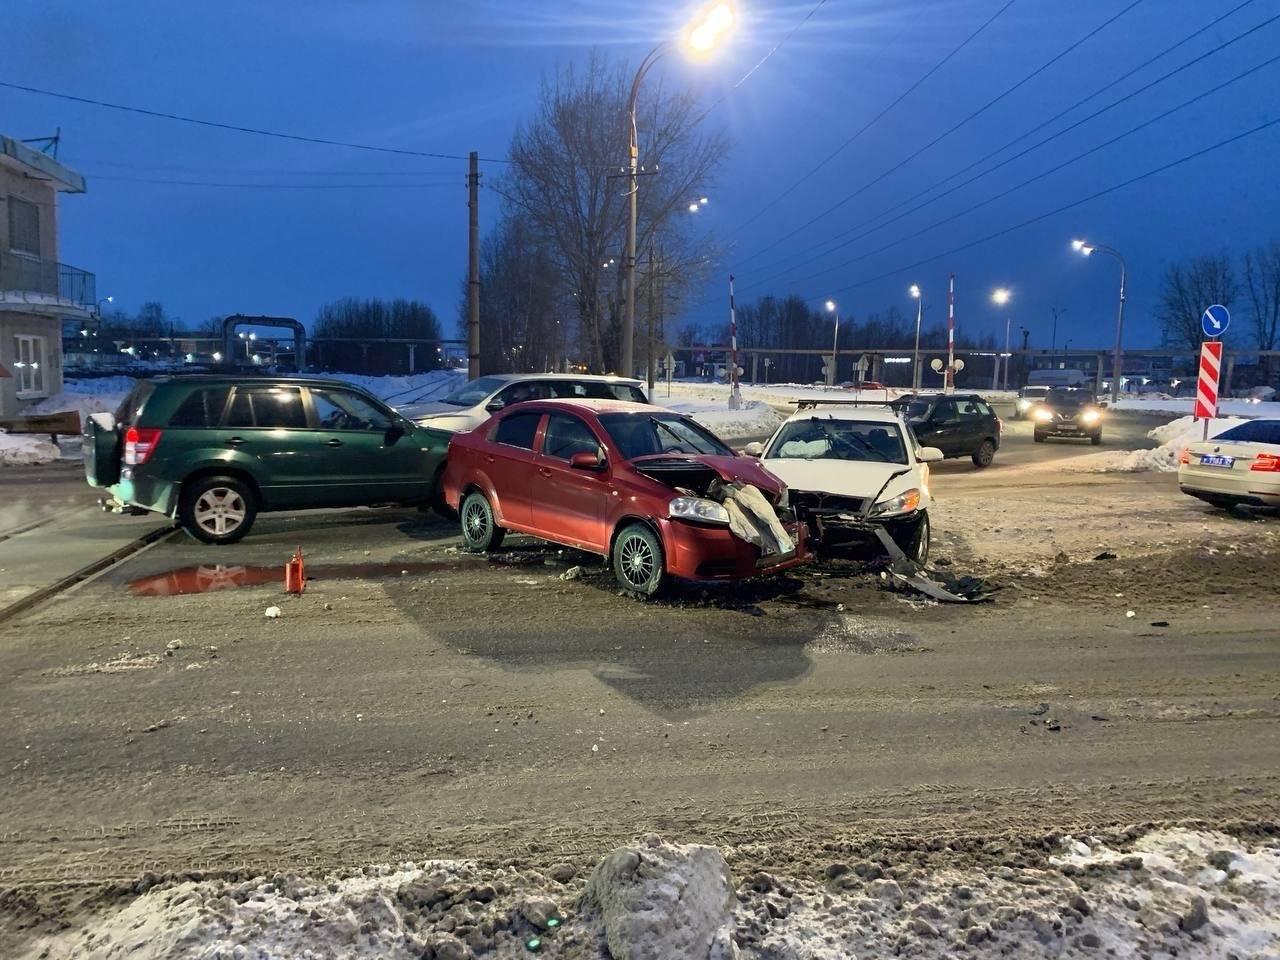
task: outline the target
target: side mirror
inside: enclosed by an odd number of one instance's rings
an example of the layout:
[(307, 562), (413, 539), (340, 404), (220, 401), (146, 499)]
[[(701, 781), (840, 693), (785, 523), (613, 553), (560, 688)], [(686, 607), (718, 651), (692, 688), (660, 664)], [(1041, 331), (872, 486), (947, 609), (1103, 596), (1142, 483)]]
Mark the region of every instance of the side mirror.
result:
[(945, 458), (943, 451), (936, 447), (924, 447), (920, 449), (917, 457), (918, 461), (926, 463), (941, 461)]
[(581, 451), (572, 454), (569, 462), (572, 469), (599, 471), (605, 469), (605, 462), (597, 452), (591, 452)]
[(753, 442), (746, 445), (743, 452), (748, 456), (755, 457), (760, 457), (763, 453), (764, 448), (762, 443), (758, 442)]
[(506, 406), (505, 401), (495, 398), (485, 405), (485, 411), (492, 413), (502, 410)]

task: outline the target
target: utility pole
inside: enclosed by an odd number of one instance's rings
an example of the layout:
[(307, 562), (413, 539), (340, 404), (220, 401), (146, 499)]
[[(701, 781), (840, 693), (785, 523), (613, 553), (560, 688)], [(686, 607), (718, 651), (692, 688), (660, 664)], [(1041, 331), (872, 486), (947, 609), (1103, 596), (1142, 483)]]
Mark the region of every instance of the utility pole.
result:
[(954, 352), (955, 336), (955, 273), (949, 275), (948, 302), (948, 352), (947, 365), (944, 380), (944, 393), (951, 394), (954, 390), (955, 356)]
[(655, 304), (655, 241), (651, 235), (649, 247), (649, 264), (647, 290), (648, 307), (647, 314), (647, 377), (648, 395), (652, 398), (655, 383), (656, 367), (656, 327)]
[(480, 296), (478, 187), (479, 183), (478, 152), (472, 151), (469, 155), (468, 198), (469, 215), (468, 318), (468, 379), (474, 379), (480, 377)]

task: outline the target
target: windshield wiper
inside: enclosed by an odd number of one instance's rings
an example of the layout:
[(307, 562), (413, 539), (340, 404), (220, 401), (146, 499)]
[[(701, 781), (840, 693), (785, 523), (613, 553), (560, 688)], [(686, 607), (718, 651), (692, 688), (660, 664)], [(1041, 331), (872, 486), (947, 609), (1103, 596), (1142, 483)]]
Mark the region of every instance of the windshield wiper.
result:
[(693, 447), (695, 453), (705, 454), (707, 451), (699, 449), (699, 444), (692, 440), (681, 436), (672, 429), (668, 424), (656, 417), (650, 416), (649, 419), (656, 427), (660, 427), (663, 430), (676, 441), (678, 445), (687, 445)]
[(880, 462), (892, 462), (882, 453), (871, 445), (858, 434), (854, 433), (846, 437), (839, 436), (828, 429), (824, 423), (816, 418), (811, 418), (812, 422), (816, 424), (828, 439), (834, 444), (843, 444), (851, 447), (850, 439), (857, 441), (858, 445), (874, 456)]

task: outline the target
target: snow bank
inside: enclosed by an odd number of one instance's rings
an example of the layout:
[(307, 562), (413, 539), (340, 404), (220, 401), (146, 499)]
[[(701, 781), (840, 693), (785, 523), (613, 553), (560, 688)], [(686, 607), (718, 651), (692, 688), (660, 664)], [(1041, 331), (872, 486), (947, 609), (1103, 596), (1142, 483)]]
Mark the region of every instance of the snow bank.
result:
[[(1149, 430), (1147, 436), (1161, 444), (1153, 449), (1126, 451), (1110, 451), (1076, 458), (1066, 463), (1066, 468), (1073, 471), (1100, 473), (1123, 472), (1177, 472), (1180, 452), (1190, 444), (1201, 440), (1204, 435), (1204, 423), (1188, 415)], [(1223, 417), (1210, 422), (1209, 436), (1213, 437), (1242, 422), (1247, 418)]]
[(50, 463), (58, 459), (60, 455), (59, 448), (47, 440), (36, 436), (10, 434), (0, 431), (0, 465), (30, 465)]
[(366, 376), (343, 373), (316, 375), (345, 381), (368, 391), (379, 398), (393, 405), (415, 402), (428, 402), (443, 397), (467, 381), (466, 371), (462, 369), (443, 369), (409, 376)]
[[(132, 382), (129, 386), (118, 390), (105, 390), (94, 392), (67, 389), (28, 408), (23, 412), (31, 414), (42, 414), (77, 411), (83, 424), (92, 413), (113, 413), (122, 403), (132, 388)], [(114, 382), (128, 378), (109, 378)], [(107, 386), (120, 386), (117, 382)]]
[(1047, 854), (1037, 843), (994, 841), (977, 850), (936, 852), (885, 846), (864, 858), (798, 863), (794, 879), (760, 872), (738, 877), (736, 892), (720, 852), (711, 847), (675, 847), (651, 837), (635, 847), (613, 851), (594, 871), (585, 889), (573, 864), (556, 864), (543, 873), (526, 863), (487, 869), (467, 860), (371, 867), (316, 879), (282, 874), (241, 881), (161, 882), (149, 875), (134, 885), (141, 894), (114, 910), (91, 907), (85, 914), (62, 917), (70, 928), (33, 939), (19, 958), (74, 957), (82, 960), (212, 960), (216, 958), (306, 958), (331, 960), (467, 960), (477, 956), (516, 957), (531, 955), (530, 940), (546, 955), (598, 960), (844, 960), (850, 957), (909, 956), (920, 960), (997, 955), (1021, 960), (1118, 956), (1215, 958), (1280, 956), (1280, 844), (1273, 838), (1251, 842), (1217, 832), (1165, 829), (1112, 844), (1093, 837), (1066, 837)]
[[(1192, 414), (1194, 401), (1190, 398), (1171, 398), (1162, 395), (1157, 397), (1122, 398), (1114, 404), (1107, 404), (1110, 409), (1149, 413)], [(1222, 399), (1219, 403), (1219, 414), (1249, 418), (1280, 418), (1280, 401), (1257, 401), (1246, 399)]]
[(657, 403), (679, 413), (689, 416), (724, 440), (732, 440), (750, 437), (766, 437), (771, 435), (784, 418), (780, 413), (763, 401), (748, 401), (738, 410), (727, 409), (727, 395), (724, 403), (708, 402), (674, 402), (661, 398), (656, 398)]

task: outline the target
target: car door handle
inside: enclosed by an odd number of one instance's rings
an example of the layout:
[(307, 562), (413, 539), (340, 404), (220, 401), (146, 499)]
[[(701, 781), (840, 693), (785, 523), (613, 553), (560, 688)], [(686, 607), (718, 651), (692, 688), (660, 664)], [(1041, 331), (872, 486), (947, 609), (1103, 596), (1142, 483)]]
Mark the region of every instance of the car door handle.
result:
[(225, 445), (234, 446), (238, 446), (244, 444), (246, 441), (241, 437), (236, 436), (230, 438), (225, 441)]
[(484, 458), (487, 463), (492, 464), (496, 462), (496, 457), (492, 455), (486, 454)]
[(326, 445), (332, 447), (337, 447), (343, 445), (343, 441), (334, 437), (333, 439), (328, 440)]
[(550, 478), (553, 476), (553, 472), (549, 469), (545, 467), (539, 467), (539, 473), (545, 478)]

